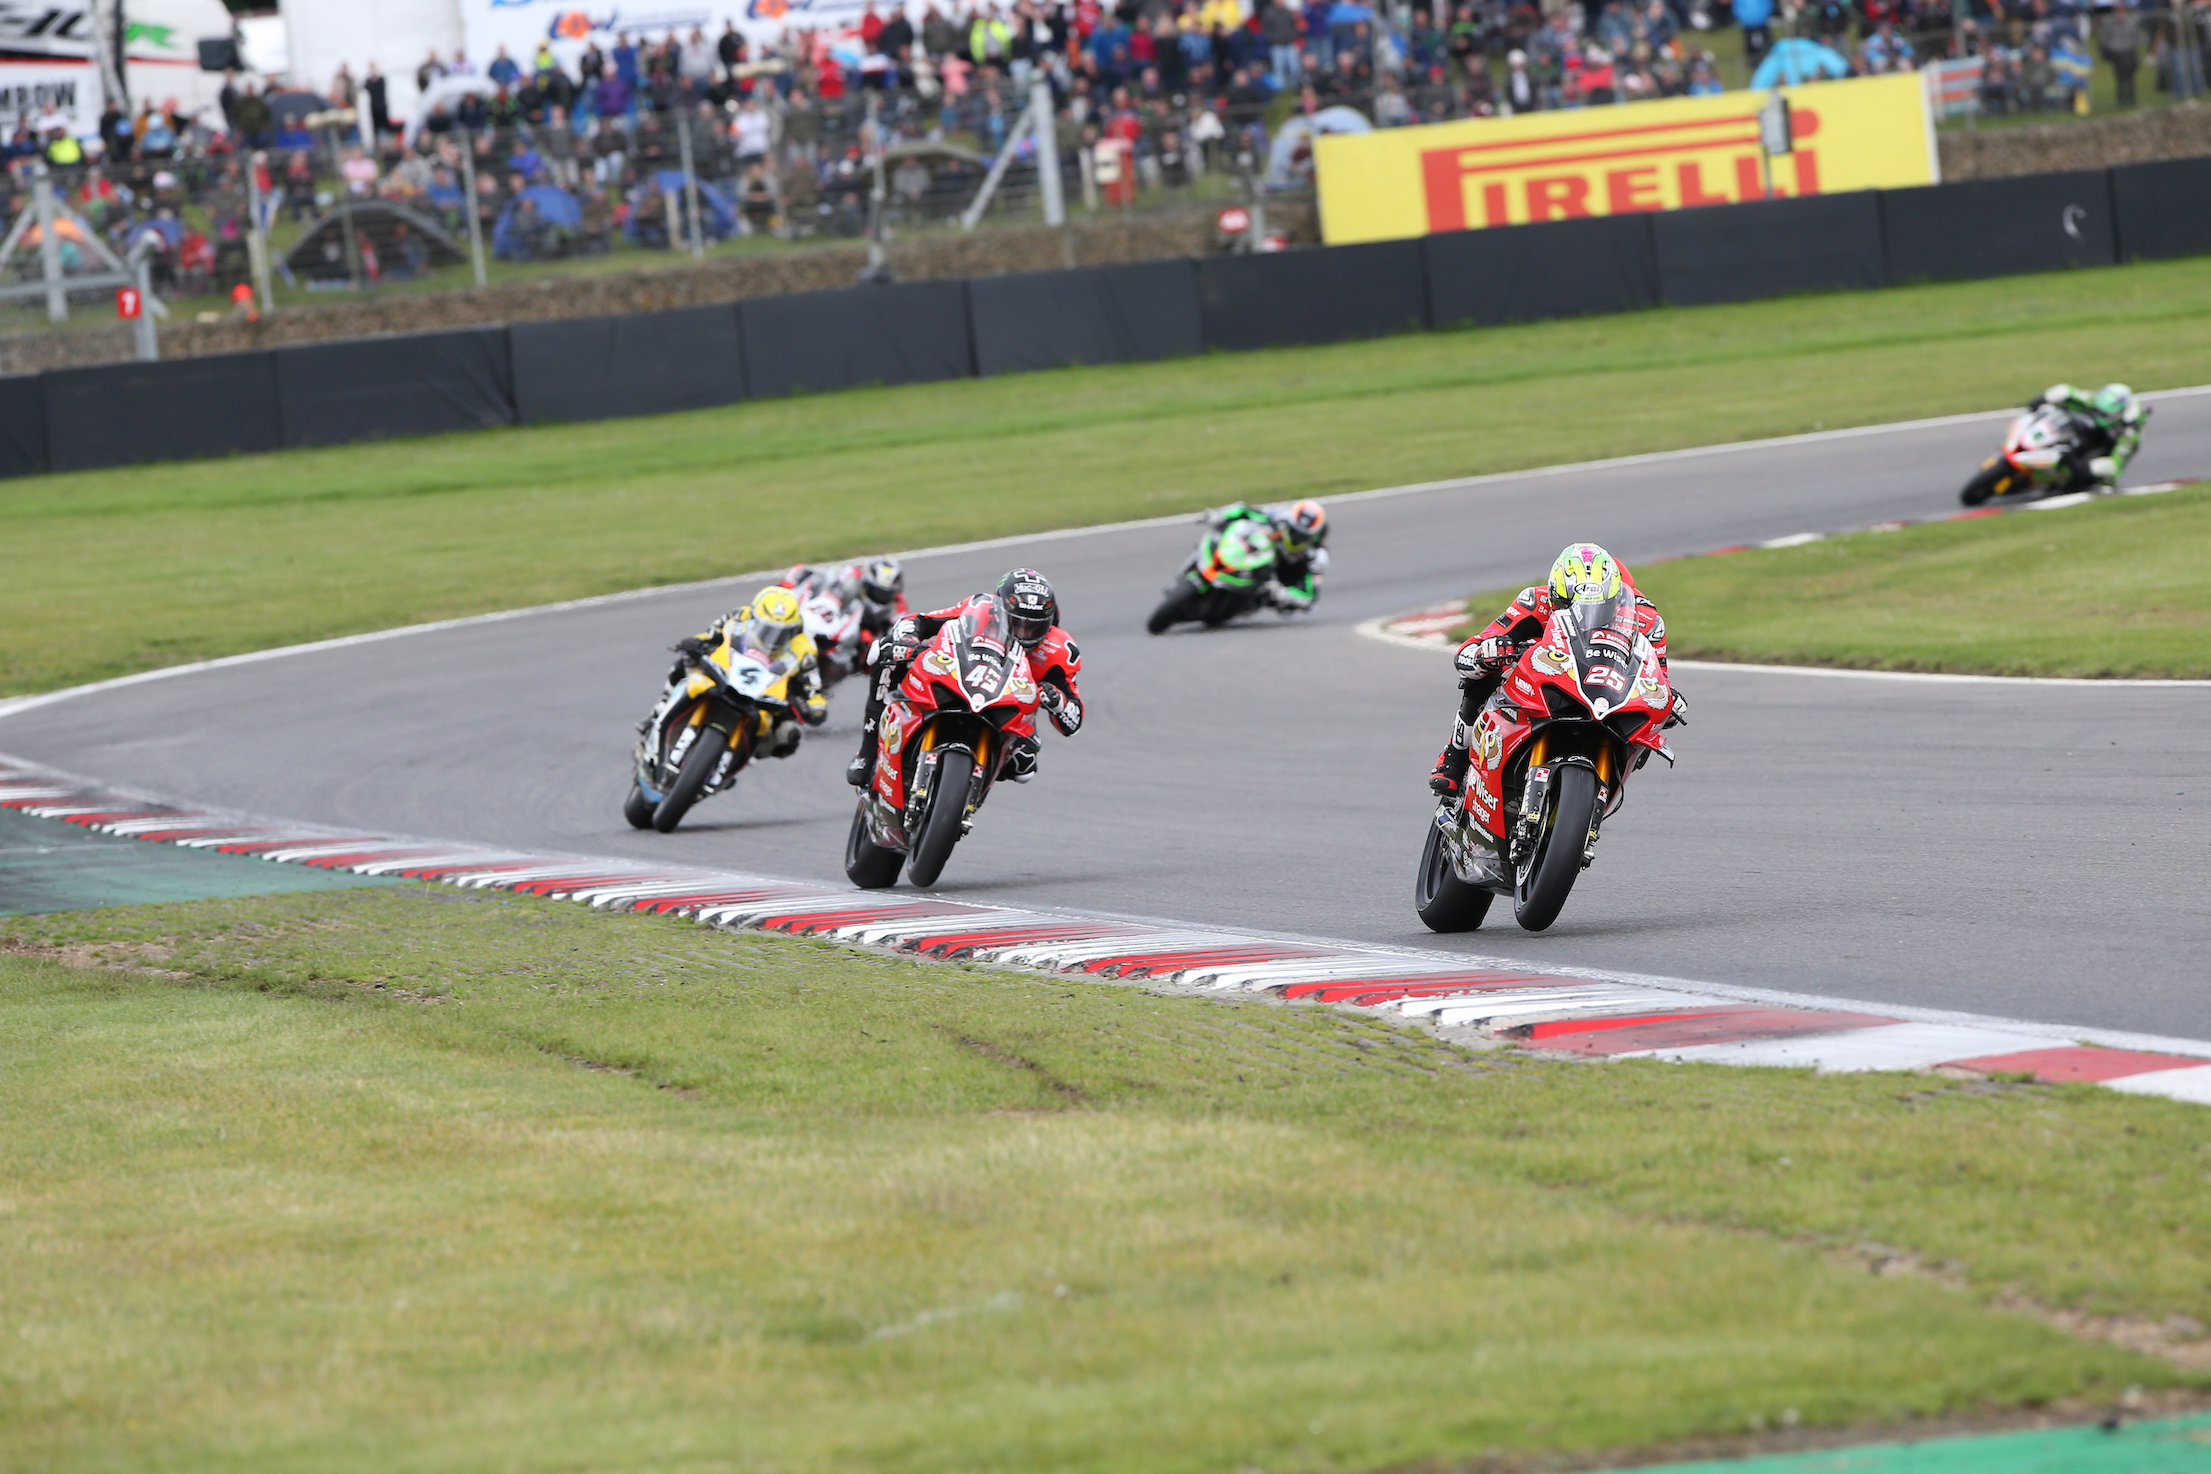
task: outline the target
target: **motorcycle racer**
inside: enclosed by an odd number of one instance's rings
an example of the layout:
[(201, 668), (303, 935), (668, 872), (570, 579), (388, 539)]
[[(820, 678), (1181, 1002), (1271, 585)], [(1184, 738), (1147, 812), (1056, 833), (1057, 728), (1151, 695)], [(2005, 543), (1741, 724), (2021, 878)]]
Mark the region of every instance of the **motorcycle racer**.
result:
[(2091, 394), (2064, 383), (2052, 385), (2027, 405), (2029, 411), (2048, 405), (2071, 414), (2082, 433), (2078, 449), (2065, 454), (2077, 488), (2112, 489), (2126, 465), (2138, 451), (2144, 421), (2148, 412), (2127, 385), (2114, 382)]
[(787, 686), (790, 696), (786, 715), (776, 721), (768, 750), (775, 757), (787, 757), (798, 748), (805, 726), (818, 727), (827, 719), (828, 703), (819, 678), (818, 654), (810, 637), (804, 633), (799, 598), (782, 584), (762, 588), (750, 603), (730, 611), (700, 634), (686, 637), (672, 647), (680, 657), (669, 673), (670, 686), (685, 679), (687, 663), (701, 661), (727, 638), (731, 644), (755, 650), (770, 660), (792, 662), (795, 666)]
[(1207, 513), (1206, 523), (1217, 535), (1243, 521), (1263, 523), (1277, 551), (1266, 594), (1267, 603), (1283, 611), (1309, 610), (1315, 603), (1330, 560), (1325, 546), (1328, 529), (1325, 509), (1319, 501), (1305, 498), (1286, 510), (1273, 510), (1240, 501)]
[[(1026, 654), (1030, 674), (1039, 689), (1039, 704), (1063, 735), (1073, 737), (1083, 724), (1083, 707), (1075, 678), (1082, 666), (1078, 647), (1058, 623), (1058, 604), (1049, 582), (1033, 569), (1018, 569), (1005, 574), (990, 595), (979, 594), (948, 608), (900, 618), (876, 645), (870, 657), (877, 670), (863, 720), (860, 750), (847, 768), (846, 781), (858, 789), (871, 783), (878, 752), (877, 727), (886, 703), (904, 680), (909, 665), (943, 626), (958, 619), (978, 598), (994, 598), (1006, 609), (1014, 636)], [(1025, 715), (1008, 725), (1004, 777), (1023, 783), (1037, 772), (1039, 749), (1033, 716)]]
[[(1438, 758), (1428, 786), (1438, 797), (1453, 798), (1459, 794), (1469, 765), (1469, 731), (1487, 703), (1495, 697), (1505, 676), (1526, 646), (1542, 638), (1551, 614), (1581, 598), (1606, 598), (1624, 590), (1634, 595), (1638, 630), (1652, 643), (1662, 667), (1667, 659), (1666, 627), (1655, 606), (1636, 589), (1626, 568), (1595, 543), (1576, 543), (1565, 548), (1554, 562), (1547, 585), (1526, 587), (1496, 619), (1459, 648), (1455, 662), (1462, 696), (1450, 738)], [(1687, 700), (1676, 690), (1665, 727), (1686, 724)]]

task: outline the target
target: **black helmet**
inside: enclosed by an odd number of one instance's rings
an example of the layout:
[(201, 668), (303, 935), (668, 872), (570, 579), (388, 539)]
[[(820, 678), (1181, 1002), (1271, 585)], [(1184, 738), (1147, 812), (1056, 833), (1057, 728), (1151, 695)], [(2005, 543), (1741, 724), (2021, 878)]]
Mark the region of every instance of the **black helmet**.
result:
[(1033, 646), (1044, 638), (1058, 621), (1058, 605), (1050, 583), (1039, 573), (1031, 569), (1017, 569), (1006, 574), (1000, 581), (995, 591), (1010, 620), (1012, 633), (1024, 646)]
[(878, 557), (861, 565), (861, 592), (870, 603), (878, 605), (892, 605), (903, 591), (903, 569), (896, 559), (888, 557)]

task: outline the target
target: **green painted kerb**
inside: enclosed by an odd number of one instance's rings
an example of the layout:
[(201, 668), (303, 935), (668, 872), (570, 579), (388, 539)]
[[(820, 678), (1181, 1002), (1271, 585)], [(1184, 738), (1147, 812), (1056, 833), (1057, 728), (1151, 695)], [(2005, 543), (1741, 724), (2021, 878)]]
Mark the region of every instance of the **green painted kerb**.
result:
[(2126, 1425), (2114, 1431), (2090, 1428), (1937, 1439), (1746, 1459), (1659, 1466), (1667, 1474), (2207, 1474), (2211, 1469), (2211, 1415)]
[(383, 879), (218, 854), (95, 833), (72, 824), (0, 810), (0, 915), (58, 912), (116, 905), (237, 897), (386, 883)]

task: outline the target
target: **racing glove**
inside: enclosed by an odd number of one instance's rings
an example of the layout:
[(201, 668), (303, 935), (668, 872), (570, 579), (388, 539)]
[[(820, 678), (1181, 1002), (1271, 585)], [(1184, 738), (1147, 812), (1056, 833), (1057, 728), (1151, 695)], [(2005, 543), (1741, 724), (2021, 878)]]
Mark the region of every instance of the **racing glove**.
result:
[(1462, 647), (1456, 657), (1457, 668), (1462, 676), (1477, 676), (1495, 674), (1511, 662), (1510, 643), (1501, 637), (1491, 636)]
[(1688, 724), (1686, 714), (1688, 705), (1685, 695), (1676, 689), (1672, 693), (1669, 713), (1660, 730), (1666, 730), (1676, 726), (1684, 726)]
[(677, 653), (693, 660), (702, 659), (710, 647), (706, 640), (698, 636), (687, 636), (680, 640), (671, 648)]
[(2090, 475), (2094, 480), (2107, 485), (2114, 482), (2118, 473), (2116, 460), (2112, 456), (2104, 455), (2091, 458), (2087, 464)]
[(1081, 727), (1083, 714), (1080, 702), (1066, 694), (1061, 688), (1048, 682), (1040, 683), (1039, 704), (1051, 717), (1056, 727), (1066, 736), (1073, 736)]

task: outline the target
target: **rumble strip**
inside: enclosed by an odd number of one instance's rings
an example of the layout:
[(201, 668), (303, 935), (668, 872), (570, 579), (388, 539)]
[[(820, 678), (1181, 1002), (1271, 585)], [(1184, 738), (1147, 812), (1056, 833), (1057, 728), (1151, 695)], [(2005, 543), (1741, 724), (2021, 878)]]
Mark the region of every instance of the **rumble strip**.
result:
[(2117, 1038), (2099, 1046), (2041, 1026), (1952, 1015), (1869, 1012), (1734, 990), (1699, 992), (1696, 985), (1618, 975), (1533, 972), (1467, 958), (1172, 924), (1024, 910), (945, 900), (923, 893), (857, 890), (629, 860), (543, 854), (351, 832), (168, 803), (0, 755), (0, 807), (120, 836), (293, 864), (574, 900), (604, 910), (680, 916), (727, 929), (758, 929), (992, 966), (1228, 992), (1240, 991), (1390, 1014), (1458, 1037), (1576, 1055), (1810, 1067), (1825, 1071), (1934, 1069), (2027, 1074), (2044, 1081), (2092, 1081), (2120, 1090), (2211, 1104), (2211, 1042)]

